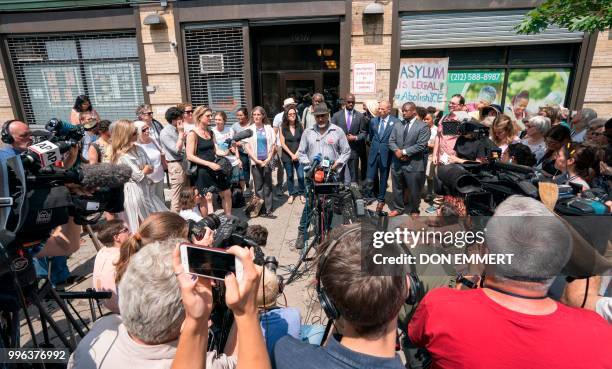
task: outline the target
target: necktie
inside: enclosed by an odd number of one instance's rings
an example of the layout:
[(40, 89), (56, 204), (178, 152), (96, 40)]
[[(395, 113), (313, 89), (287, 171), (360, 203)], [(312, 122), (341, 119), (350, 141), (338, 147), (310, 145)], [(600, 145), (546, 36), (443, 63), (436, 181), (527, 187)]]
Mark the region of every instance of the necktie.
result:
[(404, 130), (403, 137), (405, 142), (407, 134), (408, 133), (410, 128), (410, 123), (411, 125), (410, 121), (407, 121), (404, 128)]
[(347, 131), (350, 131), (351, 125), (352, 111), (348, 111), (347, 109), (348, 116), (347, 117), (346, 124), (347, 122)]
[(382, 136), (384, 134), (385, 128), (385, 120), (383, 119), (381, 119), (380, 123), (379, 132), (379, 136)]

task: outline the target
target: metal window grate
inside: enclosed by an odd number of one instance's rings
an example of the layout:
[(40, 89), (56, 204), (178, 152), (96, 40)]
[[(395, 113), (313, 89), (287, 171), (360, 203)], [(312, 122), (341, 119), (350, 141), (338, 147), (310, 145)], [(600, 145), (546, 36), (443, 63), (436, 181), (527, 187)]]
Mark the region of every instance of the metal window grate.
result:
[(50, 35), (22, 35), (8, 37), (7, 41), (26, 120), (32, 124), (44, 124), (52, 117), (68, 120), (76, 97), (82, 93), (89, 96), (93, 106), (102, 119), (114, 120), (133, 117), (136, 106), (144, 101), (135, 32), (126, 32)]
[(236, 121), (234, 113), (241, 107), (246, 105), (245, 91), (244, 58), (242, 26), (225, 25), (213, 26), (208, 25), (204, 27), (186, 27), (184, 31), (188, 74), (189, 80), (191, 102), (195, 105), (205, 105), (216, 111), (225, 111), (228, 115), (228, 122), (232, 123)]
[(555, 26), (551, 26), (542, 33), (535, 35), (518, 35), (514, 29), (524, 18), (528, 10), (517, 9), (519, 10), (503, 10), (460, 12), (412, 13), (400, 14), (400, 43), (401, 49), (444, 48), (514, 45), (525, 44), (568, 43), (582, 42), (583, 32), (571, 32), (566, 29)]

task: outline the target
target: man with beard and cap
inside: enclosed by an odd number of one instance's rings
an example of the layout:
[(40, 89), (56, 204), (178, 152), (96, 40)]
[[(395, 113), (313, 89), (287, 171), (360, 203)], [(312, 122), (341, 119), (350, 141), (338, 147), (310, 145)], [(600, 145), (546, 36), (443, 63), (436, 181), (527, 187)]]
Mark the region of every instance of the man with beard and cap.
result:
[[(316, 120), (316, 125), (311, 128), (305, 129), (300, 142), (298, 153), (299, 160), (302, 165), (311, 165), (316, 161), (320, 161), (326, 159), (333, 161), (332, 170), (339, 171), (346, 164), (352, 152), (343, 129), (329, 122), (329, 110), (324, 102), (316, 105), (313, 110), (313, 114)], [(304, 232), (307, 231), (308, 214), (307, 213), (309, 207), (307, 204), (304, 208), (300, 221), (298, 236), (296, 243), (296, 248), (300, 249), (304, 247)]]

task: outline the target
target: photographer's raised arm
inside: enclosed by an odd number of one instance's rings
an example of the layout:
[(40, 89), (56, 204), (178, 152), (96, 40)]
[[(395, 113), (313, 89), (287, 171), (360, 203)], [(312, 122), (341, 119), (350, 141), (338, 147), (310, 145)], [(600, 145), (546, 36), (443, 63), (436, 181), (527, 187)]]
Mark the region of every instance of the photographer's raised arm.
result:
[(35, 257), (58, 256), (66, 256), (70, 255), (78, 250), (80, 246), (80, 237), (82, 229), (81, 226), (77, 225), (72, 217), (70, 217), (67, 223), (59, 227), (54, 230), (42, 249)]
[(180, 288), (183, 305), (185, 309), (185, 318), (179, 340), (175, 357), (172, 364), (172, 369), (206, 369), (208, 334), (208, 322), (212, 308), (212, 289), (210, 280), (185, 273), (180, 260), (180, 254), (178, 245), (173, 252), (173, 267), (178, 279)]
[(258, 288), (262, 272), (256, 268), (253, 262), (253, 250), (237, 246), (233, 246), (227, 251), (239, 258), (243, 265), (243, 276), (239, 281), (233, 273), (225, 277), (226, 293), (226, 304), (232, 311), (234, 315), (238, 334), (238, 348), (237, 369), (249, 369), (253, 368), (264, 369), (271, 369), (271, 365), (264, 340), (258, 317), (258, 310), (256, 300)]

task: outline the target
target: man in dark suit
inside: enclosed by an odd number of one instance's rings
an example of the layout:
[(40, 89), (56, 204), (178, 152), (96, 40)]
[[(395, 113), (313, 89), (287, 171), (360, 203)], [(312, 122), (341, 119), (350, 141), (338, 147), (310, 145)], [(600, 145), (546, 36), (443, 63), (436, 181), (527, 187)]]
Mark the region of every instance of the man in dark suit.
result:
[(368, 161), (367, 182), (365, 187), (367, 195), (372, 195), (371, 191), (376, 174), (378, 174), (379, 182), (379, 190), (377, 196), (378, 202), (376, 210), (378, 212), (382, 211), (384, 204), (392, 153), (389, 149), (389, 139), (392, 129), (395, 124), (399, 124), (399, 119), (390, 115), (391, 109), (391, 104), (387, 101), (382, 101), (379, 105), (379, 116), (371, 120), (369, 130), (369, 138), (371, 143)]
[[(330, 122), (336, 125), (342, 129), (346, 135), (351, 150), (351, 154), (348, 162), (343, 171), (344, 184), (348, 185), (352, 182), (359, 183), (359, 159), (366, 151), (365, 142), (367, 135), (367, 130), (368, 122), (363, 114), (354, 109), (355, 99), (354, 95), (349, 93), (345, 98), (345, 107), (334, 114)], [(365, 165), (365, 162), (360, 165)]]
[(427, 124), (417, 118), (415, 103), (407, 102), (402, 107), (403, 120), (399, 124), (395, 124), (389, 138), (389, 149), (393, 154), (392, 166), (391, 170), (393, 193), (392, 210), (388, 215), (392, 217), (404, 213), (404, 199), (403, 192), (406, 188), (409, 193), (408, 213), (419, 215), (420, 196), (425, 182), (425, 172), (428, 156), (428, 141), (431, 133)]

